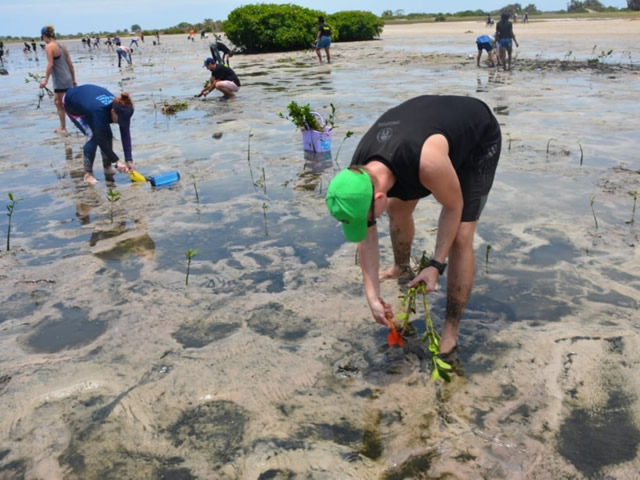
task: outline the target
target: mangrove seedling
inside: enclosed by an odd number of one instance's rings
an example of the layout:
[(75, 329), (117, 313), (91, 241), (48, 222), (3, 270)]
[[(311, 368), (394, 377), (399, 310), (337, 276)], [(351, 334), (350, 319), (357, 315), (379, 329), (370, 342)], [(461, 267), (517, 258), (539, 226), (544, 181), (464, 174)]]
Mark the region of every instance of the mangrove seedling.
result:
[(278, 113), (279, 117), (289, 120), (298, 128), (302, 130), (313, 130), (320, 131), (322, 128), (317, 117), (311, 111), (309, 104), (302, 105), (298, 105), (295, 101), (291, 101), (287, 106), (288, 110), (288, 115), (284, 115), (282, 112)]
[(248, 152), (247, 157), (249, 165), (250, 165), (250, 160), (251, 142), (251, 137), (254, 135), (251, 133), (251, 129), (250, 128), (248, 135)]
[(187, 270), (186, 274), (185, 285), (188, 286), (189, 276), (190, 272), (190, 268), (191, 262), (194, 256), (199, 253), (199, 249), (188, 249), (185, 253), (185, 255), (187, 259)]
[(492, 248), (490, 244), (487, 244), (486, 248), (485, 259), (485, 276), (487, 276), (488, 278), (489, 272), (488, 265), (489, 257), (489, 253), (491, 249)]
[[(416, 301), (418, 293), (422, 295), (422, 301), (425, 314), (425, 333), (422, 341), (428, 343), (428, 349), (431, 354), (432, 372), (432, 380), (435, 381), (440, 378), (447, 382), (450, 382), (450, 377), (448, 371), (452, 370), (452, 366), (440, 358), (440, 338), (433, 325), (426, 293), (426, 285), (422, 282), (413, 287), (409, 288), (405, 295), (401, 296), (403, 306), (407, 307), (405, 313), (398, 315), (399, 319), (403, 320), (403, 331), (409, 329), (409, 318), (411, 314), (416, 313)], [(391, 320), (390, 324), (394, 323)]]
[(331, 129), (333, 129), (335, 125), (335, 118), (336, 106), (332, 103), (330, 103), (330, 107), (331, 111), (326, 121), (326, 124), (330, 126)]
[(6, 206), (8, 211), (7, 216), (9, 217), (6, 243), (6, 247), (7, 251), (10, 251), (10, 243), (11, 225), (12, 217), (16, 204), (24, 199), (20, 198), (21, 199), (15, 198), (12, 192), (9, 192), (8, 195), (10, 202)]
[(196, 201), (199, 206), (199, 194), (197, 184), (196, 176), (195, 174), (191, 174), (195, 193), (196, 197)]
[(267, 217), (266, 213), (268, 206), (266, 202), (263, 202), (262, 206), (263, 212), (264, 222), (265, 236), (268, 236), (267, 221)]
[(584, 165), (583, 164), (583, 159), (584, 155), (583, 153), (583, 149), (580, 142), (578, 142), (580, 151), (580, 166)]
[(554, 138), (550, 138), (547, 143), (546, 152), (547, 156), (548, 156), (550, 147), (550, 143), (555, 140), (558, 140)]
[[(39, 109), (42, 101), (44, 97), (45, 93), (50, 97), (54, 97), (54, 93), (46, 86), (44, 87), (40, 87), (38, 98), (38, 103), (36, 109)], [(35, 74), (28, 71), (28, 75), (25, 79), (25, 83), (29, 83), (33, 81), (39, 84), (43, 81), (44, 77), (40, 76), (39, 74)]]
[(597, 232), (598, 228), (598, 224), (594, 208), (595, 199), (595, 195), (591, 195), (589, 199), (590, 200), (590, 204), (594, 220), (595, 225), (595, 229)]
[(113, 211), (114, 205), (120, 198), (120, 193), (110, 188), (107, 194), (107, 198), (110, 203), (110, 218), (112, 224), (113, 222)]
[[(254, 183), (254, 187), (260, 187), (263, 189), (263, 193), (266, 195), (267, 192), (266, 187), (266, 174), (263, 166), (262, 169), (262, 175), (258, 179), (253, 182)], [(254, 177), (251, 174), (252, 178)]]
[(630, 192), (630, 195), (632, 195), (633, 199), (632, 215), (631, 220), (630, 220), (625, 223), (630, 224), (634, 224), (635, 220), (634, 220), (636, 208), (636, 204), (639, 193), (636, 189), (634, 192)]
[(354, 133), (354, 132), (349, 130), (349, 131), (346, 132), (345, 136), (340, 144), (336, 153), (335, 162), (337, 167), (339, 168), (338, 158), (340, 151), (340, 150), (346, 139), (350, 138)]

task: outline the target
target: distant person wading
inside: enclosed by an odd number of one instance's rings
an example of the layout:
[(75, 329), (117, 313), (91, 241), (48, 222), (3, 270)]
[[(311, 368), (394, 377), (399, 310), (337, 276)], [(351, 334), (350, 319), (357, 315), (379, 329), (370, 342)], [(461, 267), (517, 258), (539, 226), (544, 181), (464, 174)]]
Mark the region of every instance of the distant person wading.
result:
[(327, 59), (327, 63), (330, 63), (330, 54), (331, 38), (332, 32), (330, 27), (325, 22), (323, 16), (319, 16), (318, 19), (319, 24), (315, 42), (316, 49), (315, 50), (321, 65), (323, 62), (322, 60), (321, 49), (324, 49), (326, 54)]
[(63, 96), (67, 90), (77, 85), (74, 68), (68, 51), (66, 47), (57, 43), (55, 39), (55, 32), (53, 26), (49, 25), (41, 28), (41, 37), (45, 44), (45, 54), (47, 58), (47, 65), (44, 78), (40, 85), (43, 89), (47, 85), (49, 78), (52, 77), (55, 97), (54, 99), (59, 119), (60, 127), (54, 131), (61, 134), (66, 134), (65, 112), (63, 106)]

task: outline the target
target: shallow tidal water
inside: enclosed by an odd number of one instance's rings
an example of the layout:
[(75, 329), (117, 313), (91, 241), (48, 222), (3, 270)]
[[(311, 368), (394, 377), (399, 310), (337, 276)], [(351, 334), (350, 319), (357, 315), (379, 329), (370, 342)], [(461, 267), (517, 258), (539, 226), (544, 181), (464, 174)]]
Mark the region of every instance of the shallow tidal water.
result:
[[(540, 68), (540, 49), (520, 54), (512, 73), (477, 67), (458, 37), (450, 50), (396, 33), (378, 41), (334, 45), (331, 65), (318, 66), (313, 51), (232, 57), (232, 64), (243, 84), (236, 100), (193, 99), (209, 75), (200, 65), (209, 52), (205, 41), (188, 42), (184, 36), (162, 37), (157, 47), (148, 39), (134, 55), (134, 67), (118, 69), (114, 53), (84, 51), (80, 43), (69, 42), (79, 81), (131, 92), (136, 108), (131, 127), (137, 170), (147, 175), (178, 169), (182, 181), (166, 189), (131, 183), (125, 174), (106, 184), (96, 159), (97, 186), (82, 184), (82, 137), (68, 121), (71, 136), (56, 137), (57, 115), (48, 97), (37, 110), (37, 85), (23, 81), (29, 72), (43, 74), (46, 62), (27, 58), (12, 45), (6, 75), (0, 77), (1, 195), (21, 197), (12, 219), (11, 251), (0, 251), (0, 479), (324, 479), (487, 478), (522, 479), (637, 478), (640, 474), (639, 326), (640, 288), (639, 233), (632, 192), (640, 190), (639, 131), (635, 120), (640, 83), (636, 64), (594, 70), (577, 60), (564, 68)], [(344, 242), (339, 225), (327, 214), (323, 199), (327, 183), (338, 169), (347, 165), (360, 137), (382, 112), (405, 99), (425, 93), (471, 95), (486, 101), (501, 122), (504, 144), (495, 184), (478, 227), (475, 288), (462, 321), (460, 364), (451, 384), (431, 383), (427, 348), (415, 337), (402, 349), (388, 349), (385, 332), (370, 319), (353, 245)], [(296, 127), (278, 116), (292, 99), (328, 113), (330, 102), (338, 108), (331, 155), (305, 154)], [(414, 256), (433, 251), (439, 206), (429, 198), (417, 208)], [(392, 261), (387, 221), (379, 221), (382, 266)], [(439, 328), (445, 310), (443, 288), (429, 296), (435, 323)], [(401, 287), (391, 281), (382, 285), (383, 297), (399, 312)], [(162, 104), (188, 101), (188, 110), (164, 116)], [(420, 334), (425, 331), (421, 309), (411, 320)], [(637, 52), (636, 39), (628, 38), (618, 49)], [(188, 287), (186, 250), (199, 249), (190, 266)], [(107, 198), (108, 187), (121, 193), (112, 206)]]

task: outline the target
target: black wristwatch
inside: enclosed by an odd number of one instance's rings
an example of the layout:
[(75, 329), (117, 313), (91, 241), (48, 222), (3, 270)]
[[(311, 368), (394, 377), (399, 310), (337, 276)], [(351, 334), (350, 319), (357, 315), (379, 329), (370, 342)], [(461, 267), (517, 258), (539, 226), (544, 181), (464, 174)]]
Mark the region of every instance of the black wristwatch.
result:
[(427, 265), (427, 267), (435, 267), (438, 271), (441, 276), (444, 272), (446, 268), (447, 264), (439, 262), (433, 259), (431, 259)]

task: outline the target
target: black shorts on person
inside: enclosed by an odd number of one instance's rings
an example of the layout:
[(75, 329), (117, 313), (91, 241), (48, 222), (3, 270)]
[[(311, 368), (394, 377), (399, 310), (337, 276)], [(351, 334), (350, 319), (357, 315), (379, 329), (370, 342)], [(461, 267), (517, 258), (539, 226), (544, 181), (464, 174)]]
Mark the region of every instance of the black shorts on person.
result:
[(464, 203), (461, 222), (472, 222), (478, 220), (487, 201), (489, 193), (492, 187), (501, 151), (501, 133), (497, 120), (495, 123), (495, 130), (487, 138), (487, 142), (481, 145), (470, 162), (464, 164), (458, 173)]
[(70, 88), (65, 88), (59, 89), (57, 88), (53, 90), (55, 91), (53, 92), (58, 93), (66, 93), (69, 89)]

